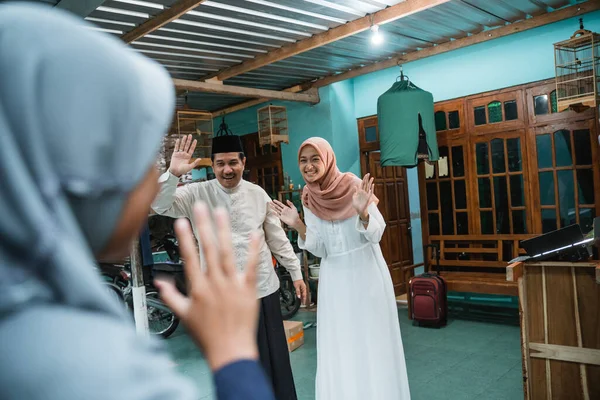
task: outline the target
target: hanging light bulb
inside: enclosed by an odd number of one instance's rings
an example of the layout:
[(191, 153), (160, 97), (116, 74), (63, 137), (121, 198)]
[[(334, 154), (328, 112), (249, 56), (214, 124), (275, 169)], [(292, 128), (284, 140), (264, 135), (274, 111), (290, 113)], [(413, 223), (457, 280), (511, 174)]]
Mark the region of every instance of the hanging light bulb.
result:
[(379, 45), (383, 42), (384, 38), (382, 34), (379, 30), (379, 26), (375, 24), (370, 27), (371, 32), (371, 40), (372, 44), (377, 45)]

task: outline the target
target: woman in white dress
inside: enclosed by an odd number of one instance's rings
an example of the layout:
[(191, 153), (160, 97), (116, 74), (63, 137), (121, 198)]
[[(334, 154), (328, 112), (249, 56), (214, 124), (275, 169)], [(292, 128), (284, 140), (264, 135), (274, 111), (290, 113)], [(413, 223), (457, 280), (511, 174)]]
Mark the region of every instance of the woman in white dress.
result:
[(306, 184), (302, 194), (305, 222), (301, 220), (293, 204), (274, 201), (272, 207), (281, 220), (299, 233), (299, 246), (321, 258), (319, 282), (318, 304), (316, 400), (398, 400), (411, 399), (394, 292), (390, 274), (379, 245), (386, 224), (377, 207), (378, 200), (373, 194), (373, 180), (367, 174), (362, 181), (352, 173), (341, 173), (337, 167), (335, 155), (329, 143), (321, 138), (309, 138), (299, 148), (299, 166)]

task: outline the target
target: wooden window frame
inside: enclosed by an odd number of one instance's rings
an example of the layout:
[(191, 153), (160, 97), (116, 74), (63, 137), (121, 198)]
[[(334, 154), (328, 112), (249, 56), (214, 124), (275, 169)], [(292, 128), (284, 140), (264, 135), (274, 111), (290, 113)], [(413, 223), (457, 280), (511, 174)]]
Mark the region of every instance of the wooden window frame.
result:
[[(581, 121), (565, 121), (561, 123), (530, 128), (530, 135), (533, 151), (528, 152), (536, 167), (531, 169), (531, 180), (532, 184), (530, 188), (534, 198), (539, 198), (539, 173), (552, 171), (555, 184), (555, 202), (554, 206), (542, 206), (539, 200), (534, 202), (533, 207), (533, 212), (535, 217), (533, 222), (537, 233), (542, 233), (542, 222), (541, 213), (543, 209), (555, 209), (557, 218), (557, 228), (562, 228), (559, 216), (560, 204), (557, 181), (557, 171), (564, 170), (592, 169), (594, 180), (594, 188), (600, 188), (600, 164), (593, 161), (598, 159), (599, 155), (598, 142), (594, 140), (598, 134), (595, 121), (592, 119)], [(554, 142), (553, 133), (564, 129), (572, 133), (577, 130), (589, 130), (592, 143), (592, 165), (573, 165), (569, 167), (556, 167), (556, 154), (554, 145), (552, 145), (552, 158), (553, 166), (550, 168), (539, 169), (537, 162), (538, 158), (536, 140), (537, 136), (547, 134), (551, 135), (552, 144)], [(600, 192), (595, 189), (595, 210), (596, 216), (600, 216)], [(574, 190), (575, 202), (576, 211), (579, 211), (580, 205), (578, 201), (578, 190)], [(579, 224), (579, 212), (577, 212), (576, 219)], [(573, 143), (573, 138), (571, 134), (571, 143)]]
[[(500, 132), (504, 132), (519, 129), (525, 127), (525, 112), (523, 95), (524, 91), (519, 89), (510, 91), (497, 93), (479, 97), (473, 98), (467, 100), (467, 115), (469, 132), (476, 135), (481, 134), (488, 134)], [(502, 103), (502, 114), (503, 118), (502, 122), (494, 123), (489, 123), (489, 116), (488, 105), (494, 101), (498, 101)], [(504, 102), (516, 100), (518, 117), (516, 120), (506, 121), (505, 119)], [(487, 123), (483, 125), (475, 125), (474, 109), (481, 106), (485, 106), (486, 118)]]
[[(380, 140), (378, 128), (378, 122), (377, 115), (374, 115), (358, 119), (359, 144), (361, 152), (378, 151), (380, 148)], [(366, 129), (371, 127), (375, 127), (377, 140), (373, 142), (366, 142)]]
[[(493, 215), (494, 226), (497, 226), (496, 216), (495, 195), (493, 182), (493, 178), (499, 176), (505, 176), (507, 179), (507, 190), (506, 195), (508, 199), (509, 207), (509, 219), (510, 233), (506, 234), (500, 233), (484, 234), (489, 236), (500, 235), (519, 235), (528, 234), (533, 231), (532, 214), (526, 210), (531, 210), (531, 195), (529, 189), (529, 171), (526, 132), (524, 129), (520, 129), (512, 131), (476, 137), (471, 140), (471, 151), (473, 155), (470, 168), (472, 172), (471, 177), (473, 201), (474, 205), (473, 210), (473, 214), (482, 212), (479, 199), (478, 179), (482, 177), (487, 177), (490, 179), (491, 191), (491, 199), (492, 205), (491, 209), (486, 208), (482, 211), (492, 211)], [(508, 166), (507, 139), (519, 138), (521, 147), (522, 170), (517, 172), (510, 172)], [(504, 150), (505, 172), (499, 173), (493, 173), (493, 163), (491, 155), (491, 147), (489, 144), (496, 139), (502, 139), (504, 142)], [(510, 178), (508, 178), (513, 175), (522, 175), (523, 179), (524, 206), (512, 207), (510, 183)], [(477, 167), (476, 146), (480, 143), (488, 143), (490, 169), (488, 174), (477, 174)], [(512, 213), (519, 210), (526, 211), (525, 226), (526, 233), (514, 233), (514, 227)], [(477, 216), (474, 223), (477, 234), (483, 235), (481, 228), (481, 217)]]
[(548, 114), (540, 115), (535, 115), (535, 109), (534, 98), (541, 95), (548, 95), (549, 101), (551, 92), (556, 90), (556, 85), (553, 81), (526, 89), (526, 97), (527, 107), (530, 112), (528, 113), (530, 125), (538, 126), (547, 124), (551, 124), (568, 120), (593, 119), (595, 115), (595, 110), (590, 108), (580, 113), (571, 110), (562, 112), (551, 113), (551, 106)]
[[(447, 129), (443, 130), (437, 131), (438, 138), (442, 136), (450, 138), (458, 138), (464, 136), (466, 129), (468, 123), (465, 117), (465, 108), (463, 99), (457, 100), (452, 100), (440, 102), (434, 105), (434, 114), (441, 111), (445, 113), (446, 123)], [(449, 129), (449, 113), (453, 111), (458, 111), (460, 124), (460, 128)]]
[[(442, 215), (441, 209), (442, 195), (439, 186), (441, 182), (449, 181), (451, 184), (452, 212), (454, 225), (454, 233), (451, 235), (459, 235), (456, 230), (456, 214), (463, 212), (467, 214), (468, 222), (468, 234), (473, 233), (473, 222), (471, 200), (471, 193), (469, 177), (470, 155), (468, 141), (466, 137), (455, 139), (438, 138), (438, 148), (443, 147), (448, 147), (448, 177), (439, 178), (439, 170), (437, 162), (434, 163), (434, 178), (427, 179), (425, 173), (425, 167), (424, 163), (420, 163), (418, 167), (418, 172), (419, 186), (423, 188), (423, 192), (427, 195), (427, 183), (435, 182), (437, 186), (438, 207), (437, 210), (429, 210), (426, 201), (421, 202), (421, 225), (423, 230), (429, 235), (429, 213), (437, 213), (440, 230), (440, 234), (435, 236), (449, 236), (443, 234)], [(464, 177), (455, 177), (454, 174), (452, 155), (452, 147), (462, 146), (463, 150)], [(455, 184), (456, 181), (465, 181), (466, 209), (456, 209)]]

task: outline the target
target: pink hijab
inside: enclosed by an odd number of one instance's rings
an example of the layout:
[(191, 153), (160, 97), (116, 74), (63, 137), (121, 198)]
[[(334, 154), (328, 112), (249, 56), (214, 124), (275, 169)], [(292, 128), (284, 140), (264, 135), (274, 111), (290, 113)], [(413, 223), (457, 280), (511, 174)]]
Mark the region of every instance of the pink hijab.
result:
[[(357, 213), (352, 204), (352, 198), (355, 192), (355, 188), (361, 184), (361, 179), (351, 173), (341, 173), (336, 164), (336, 158), (331, 146), (325, 139), (317, 137), (313, 137), (306, 140), (300, 147), (298, 153), (298, 160), (303, 149), (308, 146), (315, 148), (322, 160), (325, 166), (325, 170), (324, 175), (320, 182), (307, 183), (302, 193), (302, 202), (311, 212), (321, 219), (329, 221), (342, 220), (355, 216)], [(378, 199), (373, 195), (372, 202), (378, 203)]]

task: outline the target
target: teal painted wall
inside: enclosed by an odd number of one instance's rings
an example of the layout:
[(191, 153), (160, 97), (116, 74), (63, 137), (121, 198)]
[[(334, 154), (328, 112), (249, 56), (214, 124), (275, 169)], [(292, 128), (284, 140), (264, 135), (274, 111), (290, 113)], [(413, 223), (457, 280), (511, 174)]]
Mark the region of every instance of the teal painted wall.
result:
[[(432, 92), (435, 102), (554, 77), (554, 64), (553, 43), (566, 39), (579, 27), (576, 17), (553, 24), (461, 49), (405, 64), (404, 71), (417, 86)], [(290, 144), (282, 146), (283, 167), (296, 183), (302, 182), (297, 166), (297, 148), (309, 136), (321, 136), (330, 141), (336, 153), (340, 170), (360, 174), (359, 154), (356, 119), (376, 114), (377, 98), (390, 87), (399, 74), (398, 68), (390, 68), (331, 85), (320, 89), (321, 102), (313, 106), (305, 104), (286, 102), (273, 103), (287, 106), (290, 134)], [(408, 169), (409, 198), (413, 235), (413, 250), (415, 264), (423, 260), (417, 169)], [(242, 134), (257, 132), (256, 110), (259, 106), (227, 115), (226, 120), (235, 134)], [(600, 10), (584, 15), (585, 28), (600, 33)], [(385, 33), (385, 25), (381, 28)]]
[(341, 81), (330, 86), (330, 97), (331, 119), (332, 141), (330, 142), (336, 154), (337, 164), (340, 170), (344, 172), (351, 172), (357, 175), (361, 175), (360, 165), (358, 131), (357, 124), (355, 118), (351, 118), (354, 112), (355, 106), (354, 84), (353, 80)]

